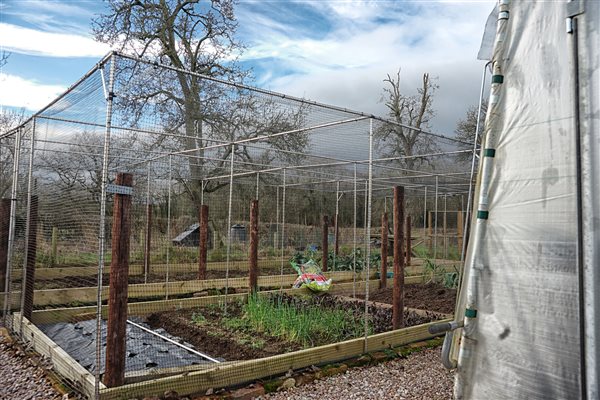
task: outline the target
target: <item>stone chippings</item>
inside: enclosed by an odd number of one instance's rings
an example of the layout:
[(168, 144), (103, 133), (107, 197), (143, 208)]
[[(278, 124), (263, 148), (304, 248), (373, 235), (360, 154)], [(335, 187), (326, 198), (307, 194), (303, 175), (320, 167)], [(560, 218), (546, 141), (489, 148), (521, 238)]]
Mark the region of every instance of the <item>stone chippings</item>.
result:
[(412, 354), (406, 358), (398, 359), (373, 366), (368, 366), (348, 369), (345, 373), (325, 378), (306, 385), (279, 392), (273, 393), (259, 397), (263, 400), (309, 400), (313, 399), (326, 400), (343, 400), (418, 399), (445, 400), (452, 399), (454, 373), (445, 369), (440, 360), (440, 350), (438, 348), (420, 351)]
[(49, 367), (41, 358), (28, 356), (21, 347), (13, 342), (6, 334), (5, 330), (0, 327), (0, 399), (18, 399), (22, 400), (29, 399), (49, 399), (47, 400), (63, 399), (63, 395), (56, 390), (46, 376), (45, 368)]

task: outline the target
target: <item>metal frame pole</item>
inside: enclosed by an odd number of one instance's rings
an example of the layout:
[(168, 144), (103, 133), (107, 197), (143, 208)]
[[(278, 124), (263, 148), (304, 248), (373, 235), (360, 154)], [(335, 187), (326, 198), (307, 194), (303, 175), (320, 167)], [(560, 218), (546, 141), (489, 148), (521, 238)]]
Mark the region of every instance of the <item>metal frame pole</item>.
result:
[(477, 147), (480, 129), (480, 124), (484, 94), (487, 68), (491, 63), (490, 61), (483, 66), (481, 85), (476, 127), (475, 137), (473, 143), (472, 158), (469, 185), (467, 205), (464, 222), (463, 233), (463, 242), (461, 252), (461, 263), (465, 260), (467, 245), (467, 239), (469, 235), (469, 231), (471, 211), (473, 200), (473, 180), (475, 172), (475, 167)]
[(227, 229), (227, 241), (226, 264), (225, 285), (224, 310), (224, 314), (227, 314), (227, 298), (228, 294), (229, 274), (230, 261), (231, 245), (231, 220), (232, 208), (233, 186), (234, 157), (235, 155), (235, 145), (231, 145), (230, 169), (229, 186), (228, 210)]
[(434, 213), (435, 217), (434, 228), (434, 241), (433, 248), (434, 256), (434, 260), (437, 260), (437, 239), (438, 217), (438, 184), (439, 178), (440, 177), (436, 176), (435, 185), (435, 209)]
[(144, 262), (144, 283), (147, 284), (148, 275), (149, 271), (150, 263), (150, 248), (148, 244), (150, 241), (151, 217), (152, 213), (150, 199), (150, 162), (147, 165), (147, 179), (146, 202), (146, 236), (144, 246), (144, 253), (145, 257)]
[(167, 222), (167, 239), (166, 264), (165, 287), (165, 299), (168, 300), (169, 292), (169, 284), (170, 262), (171, 235), (171, 222), (172, 190), (172, 155), (169, 155), (169, 160), (168, 183), (168, 199)]
[(356, 259), (357, 237), (357, 166), (355, 162), (354, 167), (354, 184), (353, 207), (353, 298), (356, 298)]
[[(24, 257), (22, 271), (22, 277), (20, 306), (21, 314), (20, 312), (19, 331), (22, 337), (23, 333), (22, 329), (25, 310), (25, 301), (28, 294), (27, 286), (28, 284), (27, 278), (29, 265), (28, 261), (30, 249), (29, 250), (30, 240), (30, 230), (32, 198), (33, 184), (33, 170), (35, 141), (36, 119), (35, 116), (32, 120), (32, 127), (30, 137), (30, 150), (28, 166), (27, 187), (27, 206), (26, 215), (25, 238)], [(35, 260), (34, 262), (33, 268), (35, 268)], [(31, 295), (33, 298), (33, 290)]]
[(365, 337), (364, 344), (364, 352), (368, 352), (368, 310), (369, 292), (370, 264), (370, 241), (369, 234), (371, 226), (372, 198), (372, 188), (373, 166), (373, 120), (370, 118), (369, 131), (369, 154), (368, 177), (367, 210), (367, 221), (366, 225), (367, 231), (366, 240), (366, 252), (365, 256), (366, 260), (366, 274), (365, 279), (366, 283), (365, 288), (365, 304), (364, 333)]
[(7, 318), (10, 298), (9, 294), (11, 290), (10, 283), (11, 283), (12, 261), (14, 249), (15, 235), (18, 186), (18, 180), (21, 146), (22, 127), (16, 131), (14, 151), (11, 196), (11, 208), (10, 212), (8, 246), (7, 253), (6, 274), (4, 301), (4, 308), (3, 313), (4, 325), (7, 326)]
[(102, 345), (101, 341), (102, 315), (102, 280), (105, 260), (104, 257), (106, 242), (106, 197), (107, 193), (106, 188), (108, 181), (108, 168), (110, 149), (110, 142), (112, 121), (115, 73), (116, 67), (116, 57), (113, 52), (110, 57), (110, 67), (106, 109), (105, 132), (104, 138), (103, 159), (101, 193), (99, 239), (99, 256), (97, 282), (96, 339), (96, 359), (95, 382), (95, 397), (97, 400), (100, 396), (100, 374), (102, 359), (101, 355)]
[(284, 261), (285, 239), (285, 223), (286, 201), (286, 170), (284, 167), (283, 171), (283, 175), (282, 198), (282, 208), (281, 212), (282, 216), (281, 237), (281, 260), (280, 275), (281, 279), (280, 284), (280, 292), (283, 288), (283, 283)]

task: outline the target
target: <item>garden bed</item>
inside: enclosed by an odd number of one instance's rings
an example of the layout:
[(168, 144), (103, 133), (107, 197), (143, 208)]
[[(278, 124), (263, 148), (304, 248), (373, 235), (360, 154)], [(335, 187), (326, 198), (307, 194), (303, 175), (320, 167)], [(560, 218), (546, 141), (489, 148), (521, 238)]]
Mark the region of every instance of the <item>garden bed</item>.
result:
[[(455, 309), (456, 295), (456, 289), (447, 288), (442, 285), (430, 282), (426, 284), (413, 284), (405, 285), (404, 290), (404, 306), (406, 307), (427, 310), (447, 314), (453, 314)], [(393, 294), (393, 288), (389, 287), (385, 289), (380, 289), (369, 294), (369, 300), (387, 304), (392, 304)], [(364, 299), (364, 294), (360, 293), (362, 294), (356, 296)], [(392, 285), (391, 281), (388, 285)]]
[[(296, 296), (272, 294), (253, 298), (246, 304), (236, 303), (228, 307), (227, 314), (218, 306), (210, 306), (193, 309), (155, 313), (147, 317), (146, 323), (153, 328), (162, 328), (192, 344), (197, 349), (229, 361), (254, 359), (343, 341), (364, 336), (364, 301), (358, 300), (350, 301), (340, 297), (327, 294), (316, 296)], [(392, 308), (369, 304), (369, 334), (386, 332), (392, 329)], [(418, 325), (441, 319), (439, 314), (425, 311), (421, 313), (405, 310), (404, 316), (406, 327)]]

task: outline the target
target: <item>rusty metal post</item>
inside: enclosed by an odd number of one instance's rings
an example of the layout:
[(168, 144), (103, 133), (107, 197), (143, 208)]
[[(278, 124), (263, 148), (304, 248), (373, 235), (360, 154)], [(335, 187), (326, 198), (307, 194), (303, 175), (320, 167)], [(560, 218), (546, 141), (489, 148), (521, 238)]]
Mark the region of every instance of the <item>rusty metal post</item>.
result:
[(406, 247), (405, 251), (406, 257), (406, 266), (410, 266), (411, 262), (412, 245), (411, 240), (412, 240), (411, 235), (411, 216), (407, 214), (406, 221)]
[(328, 268), (328, 216), (324, 214), (322, 221), (322, 272), (326, 272)]
[(404, 188), (400, 186), (393, 188), (393, 207), (394, 217), (393, 221), (394, 229), (394, 276), (393, 299), (393, 329), (398, 329), (404, 326), (403, 312), (404, 308), (404, 256), (403, 252), (404, 232), (403, 226), (404, 220)]
[[(128, 284), (129, 258), (131, 222), (131, 194), (115, 194), (113, 210), (112, 243), (112, 254), (110, 270), (108, 307), (108, 319), (106, 343), (106, 362), (104, 378), (104, 382), (107, 387), (114, 387), (123, 385), (125, 380), (126, 339)], [(126, 173), (117, 173), (116, 185), (127, 187), (132, 187), (134, 175)]]
[(24, 292), (23, 315), (26, 318), (31, 321), (31, 317), (33, 309), (35, 273), (35, 267), (37, 251), (37, 236), (38, 214), (38, 195), (32, 195), (31, 197), (28, 235), (26, 269), (26, 276)]
[(381, 232), (381, 266), (380, 273), (381, 271), (380, 282), (380, 288), (384, 290), (387, 286), (387, 266), (388, 244), (388, 216), (387, 212), (382, 213)]
[(259, 205), (258, 200), (252, 200), (250, 210), (250, 243), (249, 266), (249, 285), (250, 293), (255, 293), (258, 288), (258, 250), (259, 238), (258, 234), (259, 216)]
[(199, 261), (198, 280), (205, 280), (207, 277), (207, 259), (208, 237), (208, 219), (209, 209), (208, 205), (200, 205), (199, 226)]

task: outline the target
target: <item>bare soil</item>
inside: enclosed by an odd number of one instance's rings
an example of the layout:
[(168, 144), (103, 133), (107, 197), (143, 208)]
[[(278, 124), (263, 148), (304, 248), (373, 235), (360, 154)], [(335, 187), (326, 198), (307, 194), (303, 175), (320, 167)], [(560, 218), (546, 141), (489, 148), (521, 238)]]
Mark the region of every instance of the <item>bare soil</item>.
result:
[[(173, 312), (173, 311), (151, 314), (146, 321), (153, 329), (164, 328), (169, 334), (177, 336), (194, 345), (199, 351), (204, 352), (214, 357), (220, 357), (226, 360), (243, 360), (260, 358), (302, 349), (303, 345), (255, 331), (246, 331), (227, 327), (221, 309), (213, 306)], [(292, 304), (296, 307), (313, 307), (350, 310), (357, 320), (362, 320), (364, 316), (364, 301), (343, 299), (333, 295), (325, 294), (320, 296), (302, 297), (284, 295), (282, 301)], [(369, 305), (369, 315), (374, 333), (386, 332), (392, 329), (392, 309)], [(405, 310), (404, 317), (406, 327), (423, 324), (439, 319), (439, 315), (432, 313), (421, 315)], [(241, 318), (243, 313), (241, 304), (234, 304), (228, 308), (228, 318)], [(207, 320), (203, 324), (198, 324), (193, 321), (194, 314), (200, 314)], [(330, 343), (314, 337), (314, 346), (324, 345)]]
[[(405, 286), (404, 301), (404, 306), (407, 307), (432, 311), (441, 313), (450, 314), (454, 313), (456, 298), (456, 289), (450, 289), (435, 283), (429, 283), (425, 284), (413, 284)], [(369, 300), (382, 303), (392, 304), (393, 294), (393, 288), (389, 287), (388, 288), (379, 290), (369, 294)], [(356, 296), (364, 300), (364, 293)]]
[[(154, 329), (163, 328), (170, 334), (183, 338), (186, 342), (191, 343), (196, 349), (213, 357), (218, 357), (228, 360), (248, 360), (271, 356), (300, 349), (300, 345), (268, 336), (258, 332), (248, 333), (228, 328), (223, 325), (221, 309), (209, 308), (201, 308), (196, 310), (181, 310), (177, 312), (167, 312), (151, 314), (145, 322)], [(240, 305), (234, 304), (228, 307), (228, 313), (230, 317), (240, 317), (242, 312)], [(206, 319), (206, 323), (201, 326), (192, 321), (192, 316), (196, 313), (201, 313)]]

